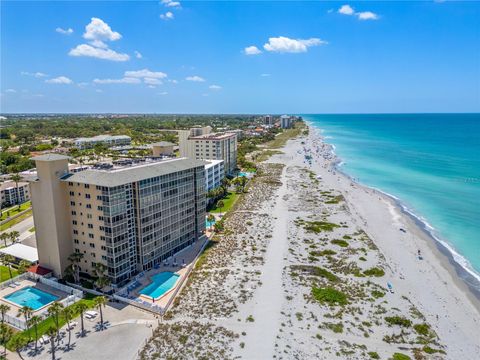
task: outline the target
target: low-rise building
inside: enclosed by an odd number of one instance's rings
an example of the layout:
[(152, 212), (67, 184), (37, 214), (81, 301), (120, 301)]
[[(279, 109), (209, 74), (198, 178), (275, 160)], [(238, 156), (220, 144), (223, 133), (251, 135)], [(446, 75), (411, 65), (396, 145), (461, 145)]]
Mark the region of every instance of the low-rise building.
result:
[(207, 193), (212, 190), (217, 188), (221, 186), (222, 181), (225, 177), (224, 160), (206, 160), (207, 164), (205, 166), (205, 185)]
[(77, 138), (74, 142), (74, 146), (79, 149), (84, 149), (93, 148), (97, 144), (104, 144), (109, 147), (116, 146), (123, 146), (131, 144), (131, 138), (126, 135), (98, 135), (98, 136), (87, 138)]
[(0, 191), (1, 205), (2, 207), (11, 206), (23, 203), (30, 200), (30, 190), (28, 182), (18, 182), (18, 190), (15, 181), (6, 181), (0, 185)]
[(79, 265), (82, 273), (93, 275), (96, 263), (101, 263), (107, 267), (107, 274), (114, 287), (122, 285), (138, 272), (150, 269), (204, 236), (205, 224), (205, 162), (191, 159), (146, 160), (140, 163), (93, 168), (74, 173), (68, 171), (68, 157), (52, 154), (33, 158), (37, 167), (37, 179), (31, 182), (32, 202), (39, 260), (40, 265), (53, 271), (55, 276), (63, 277), (66, 269), (70, 264), (68, 257), (73, 253), (81, 253), (83, 257)]

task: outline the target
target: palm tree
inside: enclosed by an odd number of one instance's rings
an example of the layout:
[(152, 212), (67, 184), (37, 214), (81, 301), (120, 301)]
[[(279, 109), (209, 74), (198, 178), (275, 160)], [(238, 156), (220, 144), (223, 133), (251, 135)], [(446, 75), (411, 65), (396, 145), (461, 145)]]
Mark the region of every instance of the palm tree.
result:
[(17, 317), (23, 316), (25, 320), (26, 328), (27, 332), (29, 328), (29, 320), (30, 318), (33, 314), (33, 310), (31, 307), (27, 306), (23, 306), (23, 307), (19, 309), (17, 313)]
[(7, 241), (10, 237), (10, 234), (8, 233), (4, 233), (0, 234), (0, 240), (4, 242), (4, 246), (7, 247)]
[(101, 290), (102, 293), (103, 291), (103, 290), (106, 286), (110, 285), (111, 282), (109, 278), (105, 276), (100, 276), (95, 282), (95, 286)]
[(5, 317), (6, 313), (10, 310), (10, 306), (9, 306), (5, 304), (0, 304), (1, 323), (3, 324), (5, 320)]
[(37, 315), (34, 315), (30, 317), (29, 322), (29, 326), (34, 328), (35, 340), (35, 354), (38, 350), (37, 344), (38, 340), (38, 325), (42, 320), (42, 318), (41, 317)]
[(6, 356), (6, 350), (7, 342), (9, 341), (13, 334), (13, 330), (8, 326), (6, 324), (2, 323), (1, 325), (0, 323), (0, 342), (3, 343), (4, 349), (4, 353)]
[(9, 343), (12, 349), (16, 351), (19, 357), (23, 360), (23, 358), (21, 354), (21, 349), (25, 347), (28, 343), (28, 340), (25, 338), (21, 336), (14, 336)]
[(216, 205), (220, 210), (221, 212), (221, 210), (224, 206), (224, 204), (223, 200), (219, 200), (217, 203), (217, 205)]
[(55, 345), (54, 340), (57, 333), (57, 329), (53, 326), (49, 328), (46, 333), (50, 340), (52, 357), (52, 360), (55, 360)]
[(67, 326), (68, 332), (69, 333), (67, 349), (70, 349), (71, 337), (71, 329), (70, 322), (74, 316), (75, 314), (75, 313), (72, 307), (68, 307), (63, 310), (64, 317), (67, 322)]
[(19, 188), (18, 184), (22, 179), (22, 178), (18, 173), (11, 175), (10, 179), (15, 182), (16, 187), (16, 191), (17, 199), (18, 209), (20, 209), (21, 201), (20, 203)]
[(17, 231), (11, 231), (9, 234), (10, 239), (12, 243), (14, 243), (18, 242), (20, 235), (21, 234)]
[(79, 278), (79, 272), (80, 270), (79, 265), (84, 256), (84, 254), (82, 253), (72, 253), (68, 258), (68, 259), (71, 263), (75, 283), (79, 283), (80, 279)]
[(60, 303), (56, 301), (48, 308), (48, 314), (53, 317), (56, 326), (57, 336), (57, 340), (58, 342), (60, 338), (59, 333), (60, 328), (59, 327), (59, 316), (62, 311), (64, 307), (61, 303)]
[(108, 301), (106, 297), (104, 296), (97, 296), (94, 301), (100, 313), (100, 324), (102, 330), (103, 328), (103, 315), (102, 306), (104, 306), (106, 305)]
[(81, 336), (84, 336), (85, 332), (84, 327), (84, 312), (88, 310), (88, 306), (83, 302), (81, 301), (74, 305), (75, 307), (76, 312), (80, 313), (81, 325)]
[(221, 182), (221, 189), (223, 193), (223, 196), (227, 194), (229, 186), (230, 186), (230, 180), (226, 178), (223, 178)]
[(30, 262), (26, 260), (21, 260), (18, 266), (18, 271), (20, 274), (25, 273), (30, 266), (31, 266), (31, 262)]
[(7, 267), (9, 271), (10, 279), (12, 279), (12, 272), (11, 265), (14, 261), (14, 257), (11, 255), (7, 254), (3, 256), (3, 261), (4, 263)]

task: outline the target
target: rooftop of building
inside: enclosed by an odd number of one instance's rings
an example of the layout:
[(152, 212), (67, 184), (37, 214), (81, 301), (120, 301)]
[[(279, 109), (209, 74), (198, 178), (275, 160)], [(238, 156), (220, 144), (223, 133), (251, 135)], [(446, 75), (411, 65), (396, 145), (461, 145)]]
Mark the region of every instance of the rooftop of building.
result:
[(234, 137), (236, 137), (236, 134), (234, 133), (208, 133), (210, 134), (206, 134), (197, 136), (193, 136), (189, 137), (189, 139), (194, 140), (222, 140)]
[[(0, 191), (3, 191), (12, 188), (16, 188), (16, 183), (13, 181), (7, 181), (1, 184), (0, 185)], [(29, 182), (18, 182), (18, 186), (21, 187), (29, 184), (27, 183)]]
[(206, 160), (204, 161), (208, 164), (205, 164), (205, 168), (208, 169), (219, 164), (224, 162), (224, 160)]
[(161, 142), (153, 143), (152, 142), (151, 146), (158, 146), (162, 147), (175, 146), (175, 144), (170, 142), (164, 141), (159, 141)]
[(128, 136), (126, 135), (96, 135), (98, 136), (90, 137), (84, 137), (78, 138), (74, 141), (101, 141), (119, 139), (132, 139)]
[(33, 157), (29, 160), (38, 161), (50, 161), (67, 160), (71, 158), (68, 156), (63, 155), (54, 153), (47, 153), (49, 154), (45, 154)]
[(145, 158), (142, 162), (118, 163), (116, 165), (110, 164), (107, 166), (101, 166), (97, 168), (93, 168), (76, 173), (66, 175), (61, 179), (65, 181), (81, 183), (109, 187), (118, 186), (151, 178), (186, 170), (197, 167), (204, 166), (208, 163), (204, 161), (185, 158), (166, 159)]

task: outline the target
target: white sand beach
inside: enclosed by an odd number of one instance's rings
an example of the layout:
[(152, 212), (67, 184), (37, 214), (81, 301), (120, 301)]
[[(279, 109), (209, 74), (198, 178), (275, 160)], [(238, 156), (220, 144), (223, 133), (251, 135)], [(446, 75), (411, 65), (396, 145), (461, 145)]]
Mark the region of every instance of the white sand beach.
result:
[[(206, 356), (213, 359), (241, 358), (246, 359), (351, 359), (390, 358), (397, 352), (416, 359), (477, 359), (480, 352), (480, 321), (479, 302), (456, 275), (453, 267), (427, 234), (389, 198), (376, 191), (356, 184), (333, 168), (335, 159), (320, 137), (310, 130), (309, 135), (290, 140), (280, 154), (273, 155), (261, 168), (241, 202), (226, 220), (226, 231), (216, 239), (215, 246), (208, 251), (179, 298), (176, 305), (142, 353), (141, 358), (165, 357), (180, 353), (184, 359)], [(323, 289), (335, 289), (345, 296), (344, 303), (320, 300)], [(304, 162), (304, 148), (317, 149), (314, 153), (311, 166)]]

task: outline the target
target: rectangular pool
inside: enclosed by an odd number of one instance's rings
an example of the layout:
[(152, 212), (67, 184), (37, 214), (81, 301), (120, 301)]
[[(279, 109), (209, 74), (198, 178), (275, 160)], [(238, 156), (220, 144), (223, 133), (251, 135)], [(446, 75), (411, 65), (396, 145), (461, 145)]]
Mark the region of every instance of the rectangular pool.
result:
[(3, 298), (21, 307), (26, 306), (30, 307), (34, 310), (37, 310), (58, 299), (58, 297), (49, 293), (43, 291), (33, 287), (29, 286), (16, 291)]
[(172, 289), (175, 285), (180, 275), (170, 272), (164, 272), (151, 276), (152, 282), (139, 291), (140, 294), (148, 296), (154, 299), (158, 299), (159, 298)]

